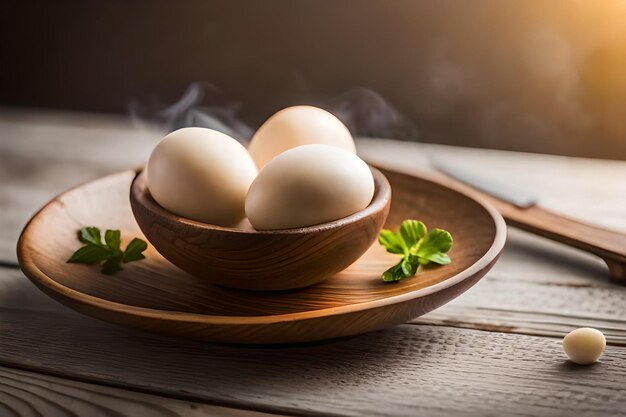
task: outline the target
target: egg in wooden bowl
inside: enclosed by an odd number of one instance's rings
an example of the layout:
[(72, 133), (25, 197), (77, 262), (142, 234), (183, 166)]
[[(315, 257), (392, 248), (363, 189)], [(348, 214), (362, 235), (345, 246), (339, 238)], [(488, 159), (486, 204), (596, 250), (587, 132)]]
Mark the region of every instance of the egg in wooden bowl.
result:
[(227, 227), (208, 224), (178, 216), (160, 206), (151, 195), (147, 185), (145, 172), (139, 173), (131, 185), (130, 200), (134, 215), (143, 233), (160, 254), (184, 271), (218, 285), (233, 288), (252, 290), (284, 290), (311, 286), (344, 269), (354, 262), (372, 245), (386, 220), (391, 200), (391, 187), (382, 173), (375, 169), (371, 169), (374, 180), (374, 196), (366, 208), (346, 217), (325, 223), (297, 228), (273, 230), (256, 230), (251, 227)]
[[(213, 283), (227, 287), (252, 290), (285, 290), (312, 285), (344, 269), (360, 257), (375, 240), (387, 217), (391, 198), (390, 186), (381, 172), (372, 169), (354, 153), (354, 144), (346, 149), (346, 130), (335, 128), (338, 120), (322, 111), (314, 113), (319, 118), (329, 117), (332, 129), (319, 129), (326, 143), (310, 143), (316, 138), (303, 130), (326, 125), (317, 123), (312, 126), (300, 123), (302, 108), (293, 108), (280, 116), (295, 119), (286, 133), (265, 134), (257, 148), (275, 153), (261, 164), (238, 142), (229, 136), (211, 129), (187, 128), (170, 133), (153, 150), (145, 170), (136, 177), (131, 187), (130, 199), (133, 212), (138, 224), (150, 242), (164, 257), (184, 271)], [(328, 145), (334, 141), (340, 146)]]

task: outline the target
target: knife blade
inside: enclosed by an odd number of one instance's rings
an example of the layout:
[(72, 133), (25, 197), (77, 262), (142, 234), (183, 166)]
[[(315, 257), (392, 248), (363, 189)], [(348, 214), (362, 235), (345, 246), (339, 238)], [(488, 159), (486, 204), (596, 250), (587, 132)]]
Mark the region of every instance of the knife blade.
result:
[(488, 194), (499, 199), (510, 203), (520, 208), (527, 208), (537, 204), (537, 198), (525, 190), (492, 178), (488, 178), (471, 172), (469, 168), (460, 167), (443, 161), (443, 160), (433, 157), (431, 161), (432, 166), (438, 171), (454, 179)]

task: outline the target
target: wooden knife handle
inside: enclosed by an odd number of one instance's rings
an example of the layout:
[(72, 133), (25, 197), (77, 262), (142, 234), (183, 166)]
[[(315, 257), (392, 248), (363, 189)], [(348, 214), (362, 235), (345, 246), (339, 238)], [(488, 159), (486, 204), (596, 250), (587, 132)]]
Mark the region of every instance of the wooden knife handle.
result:
[(612, 280), (626, 286), (626, 234), (612, 231), (599, 227), (587, 224), (546, 210), (537, 205), (526, 208), (521, 208), (491, 197), (487, 197), (504, 217), (508, 224), (594, 254), (600, 257), (607, 263)]
[(486, 200), (494, 206), (506, 220), (507, 224), (576, 248), (595, 254), (604, 260), (608, 266), (612, 281), (626, 286), (626, 234), (591, 225), (547, 210), (537, 205), (526, 208), (521, 208), (476, 189), (436, 171), (432, 177), (439, 182), (477, 195)]

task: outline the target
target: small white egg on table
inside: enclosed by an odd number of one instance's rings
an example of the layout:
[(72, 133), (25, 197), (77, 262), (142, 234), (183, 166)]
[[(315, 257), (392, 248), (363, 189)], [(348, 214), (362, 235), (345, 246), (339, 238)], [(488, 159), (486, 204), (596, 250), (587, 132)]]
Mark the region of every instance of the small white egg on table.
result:
[(250, 154), (260, 169), (270, 160), (283, 152), (295, 147), (308, 144), (323, 144), (335, 146), (355, 154), (356, 150), (353, 138), (347, 127), (335, 116), (327, 111), (316, 107), (303, 105), (285, 108), (271, 116), (255, 133), (248, 148)]
[(244, 147), (232, 137), (211, 129), (193, 127), (180, 129), (169, 134), (159, 142), (151, 154), (147, 166), (147, 182), (151, 195), (157, 203), (167, 210), (182, 217), (219, 226), (235, 226), (245, 218), (244, 206), (246, 194), (250, 185), (256, 176), (257, 170), (254, 162)]
[(599, 330), (592, 328), (578, 328), (566, 335), (563, 340), (563, 349), (572, 362), (582, 365), (587, 365), (595, 363), (604, 351), (606, 344), (605, 336)]
[(249, 189), (245, 204), (245, 210), (250, 222), (256, 230), (288, 229), (310, 226), (337, 220), (355, 213), (367, 207), (373, 198), (375, 187), (372, 172), (366, 163), (353, 153), (334, 146), (314, 144), (297, 147), (282, 153), (271, 160), (263, 167)]

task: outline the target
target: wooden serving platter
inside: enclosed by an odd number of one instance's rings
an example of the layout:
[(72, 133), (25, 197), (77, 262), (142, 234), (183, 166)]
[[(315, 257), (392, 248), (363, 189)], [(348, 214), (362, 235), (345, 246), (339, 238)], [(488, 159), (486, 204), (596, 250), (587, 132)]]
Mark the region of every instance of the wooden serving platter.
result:
[(153, 332), (216, 342), (251, 344), (271, 344), (305, 342), (355, 335), (392, 326), (429, 312), (456, 297), (477, 282), (493, 266), (502, 250), (506, 239), (506, 225), (496, 210), (468, 191), (459, 191), (428, 179), (382, 170), (392, 186), (392, 204), (386, 227), (395, 229), (403, 219), (414, 218), (424, 221), (430, 228), (439, 227), (449, 230), (455, 241), (450, 254), (453, 261), (449, 266), (424, 269), (415, 277), (396, 283), (384, 283), (380, 277), (382, 272), (397, 261), (397, 257), (387, 253), (376, 243), (354, 264), (320, 284), (303, 289), (279, 292), (255, 292), (222, 288), (190, 275), (172, 265), (150, 246), (143, 261), (125, 264), (123, 270), (113, 275), (102, 275), (97, 266), (68, 264), (64, 261), (80, 246), (74, 232), (84, 226), (120, 229), (125, 240), (142, 235), (133, 217), (129, 203), (129, 187), (137, 173), (125, 171), (74, 188), (53, 199), (34, 216), (25, 228), (18, 244), (18, 257), (24, 273), (45, 293), (75, 310), (102, 320)]

